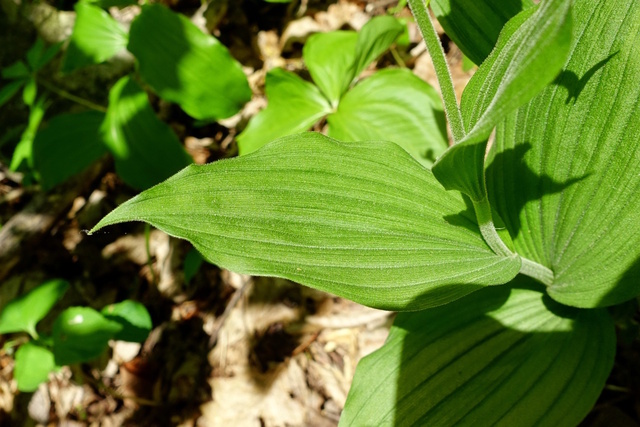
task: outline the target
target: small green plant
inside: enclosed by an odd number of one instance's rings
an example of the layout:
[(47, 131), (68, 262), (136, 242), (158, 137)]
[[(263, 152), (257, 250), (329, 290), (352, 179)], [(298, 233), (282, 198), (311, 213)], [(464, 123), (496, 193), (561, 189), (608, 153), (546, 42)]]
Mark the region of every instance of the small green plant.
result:
[(434, 89), (407, 69), (384, 69), (360, 81), (356, 80), (367, 66), (391, 46), (405, 28), (398, 20), (390, 16), (379, 16), (371, 19), (360, 31), (338, 31), (314, 34), (306, 43), (303, 50), (303, 58), (315, 85), (290, 72), (277, 68), (269, 71), (266, 77), (265, 90), (269, 102), (266, 108), (254, 117), (238, 138), (239, 151), (241, 155), (253, 152), (274, 139), (307, 130), (320, 120), (326, 118), (328, 125), (328, 135), (342, 141), (351, 141), (385, 139), (397, 143), (424, 165), (431, 166), (436, 157), (447, 149), (446, 124), (441, 100)]
[[(38, 332), (37, 325), (63, 296), (69, 287), (68, 282), (56, 278), (46, 282), (27, 293), (9, 302), (0, 313), (0, 334), (25, 332), (31, 337), (29, 341), (22, 343), (15, 353), (15, 361), (14, 376), (19, 390), (27, 392), (36, 390), (41, 383), (47, 381), (48, 375), (65, 365), (86, 362), (97, 357), (105, 351), (111, 339), (142, 343), (147, 338), (152, 326), (151, 319), (145, 307), (138, 302), (127, 300), (106, 307), (100, 312), (88, 307), (69, 307), (56, 316), (50, 336)], [(5, 345), (5, 348), (17, 345), (21, 340), (15, 340)]]
[[(492, 0), (478, 1), (479, 9), (465, 9), (462, 19), (474, 24), (473, 31), (458, 32), (456, 25), (447, 29), (468, 57), (480, 64), (458, 105), (443, 51), (423, 0), (408, 0), (435, 65), (454, 142), (429, 171), (392, 142), (341, 142), (313, 132), (279, 139), (246, 156), (188, 168), (130, 200), (102, 219), (92, 231), (123, 221), (143, 221), (191, 242), (209, 261), (238, 272), (282, 277), (375, 307), (400, 311), (384, 346), (360, 362), (341, 419), (341, 425), (368, 426), (395, 425), (576, 425), (589, 411), (601, 392), (614, 361), (616, 340), (614, 324), (607, 308), (640, 295), (640, 106), (640, 3), (634, 0), (544, 0), (538, 4), (514, 0), (506, 8), (496, 8)], [(460, 16), (459, 1), (433, 0), (437, 17)], [(488, 50), (484, 38), (496, 34)]]

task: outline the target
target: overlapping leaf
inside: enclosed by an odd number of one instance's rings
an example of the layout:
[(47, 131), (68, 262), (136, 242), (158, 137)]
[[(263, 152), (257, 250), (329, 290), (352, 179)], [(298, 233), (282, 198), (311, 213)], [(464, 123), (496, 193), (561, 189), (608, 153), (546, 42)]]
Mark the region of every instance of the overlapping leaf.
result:
[(378, 16), (373, 18), (365, 24), (359, 33), (355, 49), (355, 60), (351, 74), (351, 79), (357, 78), (360, 74), (370, 64), (386, 51), (403, 32), (405, 27), (395, 18), (391, 16)]
[(164, 99), (178, 103), (184, 111), (196, 119), (213, 120), (229, 117), (237, 113), (251, 97), (251, 91), (240, 64), (232, 57), (226, 47), (213, 37), (204, 33), (186, 18), (158, 4), (143, 6), (142, 12), (131, 25), (130, 38), (127, 48), (134, 54), (139, 64), (139, 71), (144, 80)]
[(615, 332), (611, 318), (605, 310), (581, 310), (564, 307), (535, 290), (513, 288), (502, 286), (479, 291), (449, 305), (414, 313), (399, 313), (384, 346), (360, 362), (339, 425), (386, 426), (409, 425), (432, 426), (467, 426), (486, 425), (509, 426), (537, 426), (548, 425), (574, 427), (588, 413), (598, 397), (612, 367), (615, 351)]
[(496, 124), (508, 114), (531, 99), (556, 77), (567, 58), (571, 40), (572, 25), (570, 0), (544, 0), (537, 9), (527, 9), (515, 17), (504, 27), (495, 49), (478, 70), (465, 89), (461, 105), (463, 119), (467, 134), (463, 140), (459, 141), (439, 158), (433, 169), (434, 174), (445, 188), (462, 191), (478, 202), (486, 197), (483, 179), (484, 156), (487, 138)]
[(110, 15), (99, 7), (82, 1), (75, 4), (76, 20), (62, 67), (62, 72), (70, 72), (79, 67), (103, 62), (125, 48), (127, 44), (127, 33)]
[(102, 156), (107, 150), (100, 132), (100, 128), (105, 117), (104, 113), (93, 111), (79, 113), (58, 115), (49, 122), (47, 127), (36, 134), (33, 147), (34, 167), (38, 172), (44, 189), (49, 189), (80, 172)]
[(239, 151), (241, 155), (247, 154), (280, 137), (308, 130), (315, 123), (331, 111), (332, 109), (327, 100), (320, 92), (316, 86), (304, 80), (295, 74), (276, 67), (267, 73), (265, 87), (268, 103), (267, 107), (252, 118), (247, 127), (238, 137)]
[(466, 206), (459, 194), (443, 191), (432, 175), (395, 144), (388, 142), (341, 143), (316, 133), (306, 133), (278, 140), (249, 155), (202, 166), (190, 166), (163, 183), (144, 192), (106, 216), (92, 231), (114, 223), (135, 220), (146, 221), (171, 235), (187, 239), (212, 263), (242, 273), (283, 277), (369, 305), (389, 309), (418, 309), (446, 303), (487, 285), (504, 283), (512, 278), (520, 268), (519, 259), (498, 257), (485, 244), (472, 217), (464, 213)]
[(587, 307), (616, 304), (640, 293), (640, 152), (640, 84), (640, 3), (632, 0), (579, 0), (574, 3), (575, 32), (577, 36), (571, 48), (570, 58), (557, 80), (532, 101), (512, 115), (498, 128), (492, 164), (486, 172), (493, 201), (513, 237), (518, 252), (552, 269), (556, 276), (549, 292), (554, 299), (566, 304)]
[(425, 166), (431, 166), (436, 157), (446, 150), (448, 143), (445, 118), (441, 100), (435, 89), (406, 69), (387, 69), (378, 72), (360, 82), (343, 96), (336, 112), (328, 116), (329, 136), (343, 141), (386, 140), (394, 141)]
[(16, 381), (18, 389), (23, 392), (32, 392), (36, 390), (41, 383), (47, 381), (49, 373), (53, 371), (57, 368), (53, 353), (45, 347), (33, 342), (28, 342), (20, 346), (15, 355), (15, 360), (14, 377)]
[(432, 0), (430, 4), (433, 12), (447, 34), (465, 54), (469, 58), (475, 63), (479, 65), (487, 58), (494, 47), (498, 38), (500, 31), (507, 21), (524, 9), (533, 6), (533, 2), (529, 0)]
[(105, 143), (115, 158), (116, 170), (122, 179), (135, 188), (144, 189), (160, 182), (192, 162), (191, 158), (180, 144), (176, 136), (166, 124), (158, 119), (150, 105), (146, 94), (137, 84), (128, 77), (124, 77), (117, 82), (111, 90), (109, 97), (109, 106), (106, 118), (102, 126), (102, 130)]
[(101, 312), (104, 317), (121, 325), (122, 329), (113, 336), (114, 339), (132, 342), (143, 342), (147, 338), (152, 327), (152, 320), (147, 310), (143, 304), (132, 300), (125, 300), (118, 303), (107, 306)]

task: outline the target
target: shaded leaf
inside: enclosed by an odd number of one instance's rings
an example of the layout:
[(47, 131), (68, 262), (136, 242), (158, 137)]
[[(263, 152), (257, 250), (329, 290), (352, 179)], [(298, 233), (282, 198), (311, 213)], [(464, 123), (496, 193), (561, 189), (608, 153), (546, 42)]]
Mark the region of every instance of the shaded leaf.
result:
[(189, 284), (190, 282), (197, 273), (201, 267), (204, 261), (204, 259), (200, 253), (194, 248), (191, 248), (185, 257), (183, 271), (184, 269), (184, 280), (186, 284)]
[(3, 67), (1, 73), (2, 78), (7, 79), (14, 79), (27, 78), (31, 76), (31, 72), (25, 63), (21, 60), (20, 60), (6, 67)]
[(151, 318), (147, 310), (144, 305), (138, 302), (130, 300), (126, 300), (119, 303), (109, 305), (101, 311), (104, 317), (121, 325), (122, 329), (113, 336), (114, 339), (132, 342), (142, 342), (146, 340), (153, 326)]
[(19, 79), (8, 83), (2, 86), (0, 90), (0, 107), (10, 100), (20, 89), (26, 82), (27, 80), (23, 79)]
[(55, 363), (60, 366), (88, 361), (98, 356), (107, 348), (109, 340), (122, 330), (122, 326), (117, 322), (108, 319), (95, 310), (89, 307), (72, 307), (63, 311), (57, 318), (53, 326), (53, 351), (55, 358)]
[(35, 78), (27, 79), (23, 89), (23, 101), (26, 106), (32, 107), (36, 100), (37, 94), (37, 84)]
[(548, 425), (573, 427), (586, 416), (597, 399), (612, 367), (616, 348), (613, 321), (605, 310), (578, 310), (559, 305), (538, 291), (504, 286), (482, 290), (448, 305), (419, 312), (399, 314), (383, 347), (360, 361), (341, 419), (341, 425), (394, 426), (398, 425), (461, 426), (489, 425), (506, 426), (533, 426)]
[(33, 147), (34, 167), (39, 174), (42, 185), (45, 190), (49, 189), (82, 171), (107, 152), (100, 130), (105, 117), (104, 113), (93, 111), (88, 111), (80, 113), (58, 115), (49, 122), (48, 126), (37, 133), (35, 138)]
[(64, 294), (70, 285), (67, 281), (59, 279), (54, 279), (46, 282), (35, 288), (29, 292), (11, 301), (4, 307), (0, 313), (0, 334), (16, 332), (27, 332), (33, 337), (37, 337), (36, 326), (39, 321), (44, 318), (54, 305)]
[(358, 34), (354, 31), (335, 31), (326, 33), (318, 33), (310, 36), (303, 48), (303, 55), (304, 61), (315, 83), (333, 106), (337, 105), (343, 93), (347, 91), (353, 78), (353, 68), (355, 60), (355, 50), (358, 38)]
[(458, 190), (467, 194), (475, 201), (483, 200), (487, 196), (483, 180), (478, 180), (483, 174), (486, 141), (496, 124), (512, 111), (529, 101), (556, 77), (568, 56), (572, 27), (570, 0), (546, 0), (537, 8), (526, 9), (506, 24), (497, 43), (496, 48), (476, 72), (463, 92), (461, 108), (467, 135), (444, 153), (434, 166), (433, 173), (445, 188)]
[(125, 182), (138, 189), (147, 188), (160, 182), (192, 162), (191, 158), (180, 144), (177, 138), (168, 125), (158, 119), (150, 105), (146, 94), (137, 84), (128, 77), (122, 77), (110, 91), (108, 111), (102, 129), (104, 140), (108, 148), (114, 156), (117, 172)]
[(159, 4), (145, 5), (141, 14), (132, 22), (128, 47), (138, 61), (140, 75), (162, 98), (179, 104), (183, 110), (196, 119), (205, 120), (215, 120), (235, 115), (251, 97), (252, 93), (240, 64), (232, 57), (226, 47), (213, 37), (205, 34), (186, 18)]
[(558, 79), (531, 102), (511, 115), (497, 129), (495, 148), (487, 176), (492, 202), (501, 215), (519, 253), (553, 270), (555, 278), (548, 294), (561, 303), (584, 307), (604, 306), (619, 303), (640, 293), (640, 197), (640, 146), (638, 138), (640, 134), (640, 87), (637, 83), (640, 79), (640, 2), (629, 0), (622, 1), (606, 0), (590, 1), (580, 0), (574, 3), (575, 32), (578, 36), (571, 47), (568, 61)]
[(127, 44), (127, 33), (110, 15), (99, 7), (92, 5), (87, 2), (81, 1), (75, 4), (76, 20), (62, 66), (62, 72), (70, 72), (77, 68), (88, 65), (101, 63), (125, 48)]
[(483, 241), (472, 218), (464, 214), (465, 204), (460, 194), (444, 191), (431, 175), (398, 146), (389, 142), (362, 142), (342, 143), (316, 133), (304, 133), (278, 140), (249, 155), (201, 166), (192, 165), (163, 183), (130, 200), (102, 219), (92, 232), (108, 225), (131, 220), (145, 221), (173, 236), (188, 239), (209, 262), (241, 273), (283, 277), (354, 300), (363, 304), (387, 309), (412, 310), (443, 304), (488, 285), (504, 283), (516, 275), (520, 267), (519, 259), (497, 257)]
[(363, 70), (390, 47), (398, 37), (404, 32), (404, 27), (397, 19), (392, 16), (378, 16), (373, 18), (364, 25), (358, 34), (357, 42), (355, 48), (355, 61), (351, 76), (351, 80), (358, 77)]
[(47, 381), (49, 374), (57, 369), (53, 353), (48, 349), (34, 342), (28, 342), (20, 346), (15, 355), (15, 360), (14, 377), (17, 383), (18, 390), (25, 392), (32, 392), (36, 390), (40, 384)]
[(271, 141), (281, 137), (308, 130), (314, 124), (332, 110), (328, 102), (314, 85), (304, 80), (295, 74), (276, 67), (266, 74), (265, 90), (268, 101), (267, 107), (252, 118), (245, 130), (238, 137), (239, 154), (243, 155), (254, 151)]
[(445, 118), (441, 99), (435, 89), (406, 69), (387, 69), (378, 72), (360, 82), (343, 97), (336, 112), (328, 116), (329, 128), (328, 132), (329, 136), (345, 141), (386, 140), (397, 143), (425, 166), (430, 166), (438, 155), (446, 150), (448, 143)]
[(33, 166), (33, 141), (35, 138), (46, 108), (44, 97), (40, 97), (29, 109), (29, 120), (25, 129), (22, 133), (11, 158), (11, 170), (16, 171), (23, 168), (26, 169), (31, 169)]
[(531, 0), (432, 0), (430, 4), (435, 16), (447, 34), (472, 62), (479, 65), (488, 57), (495, 45), (501, 30), (506, 22), (521, 11), (534, 5)]

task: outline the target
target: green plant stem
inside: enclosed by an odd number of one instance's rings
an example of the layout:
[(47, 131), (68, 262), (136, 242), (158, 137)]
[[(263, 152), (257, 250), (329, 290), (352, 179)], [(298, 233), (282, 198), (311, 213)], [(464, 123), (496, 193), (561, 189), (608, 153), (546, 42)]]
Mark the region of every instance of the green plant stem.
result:
[(424, 0), (407, 0), (426, 44), (429, 53), (432, 59), (444, 103), (444, 107), (451, 129), (455, 143), (464, 138), (465, 132), (461, 113), (458, 104), (451, 74), (448, 66), (443, 48), (427, 9), (427, 5)]
[(505, 244), (499, 236), (493, 222), (491, 207), (487, 198), (485, 196), (480, 202), (473, 201), (475, 211), (481, 233), (484, 239), (491, 249), (498, 255), (506, 257), (510, 257), (515, 255)]
[(520, 273), (531, 277), (539, 281), (545, 285), (550, 286), (553, 284), (554, 276), (553, 272), (547, 267), (526, 258), (521, 257), (522, 264), (521, 265)]
[(74, 95), (64, 90), (58, 88), (54, 85), (48, 82), (38, 78), (38, 83), (39, 83), (46, 88), (51, 91), (65, 98), (84, 106), (97, 111), (105, 113), (107, 112), (107, 109), (104, 107), (87, 100)]

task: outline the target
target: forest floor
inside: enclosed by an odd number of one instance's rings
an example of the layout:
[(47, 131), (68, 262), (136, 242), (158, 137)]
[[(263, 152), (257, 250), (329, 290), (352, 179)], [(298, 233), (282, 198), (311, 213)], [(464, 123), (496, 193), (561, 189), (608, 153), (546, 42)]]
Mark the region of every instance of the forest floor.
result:
[[(72, 283), (63, 303), (41, 323), (47, 330), (57, 312), (68, 306), (81, 305), (97, 308), (128, 298), (143, 302), (152, 316), (154, 328), (144, 344), (112, 342), (108, 353), (94, 362), (64, 368), (34, 393), (18, 393), (13, 378), (13, 359), (9, 351), (0, 350), (0, 425), (120, 426), (328, 426), (337, 425), (358, 360), (383, 345), (394, 314), (372, 309), (283, 280), (242, 276), (205, 263), (193, 274), (185, 272), (185, 258), (192, 247), (155, 229), (146, 237), (144, 224), (122, 224), (90, 237), (86, 233), (103, 215), (135, 194), (117, 177), (109, 160), (104, 160), (74, 182), (57, 190), (56, 196), (38, 200), (38, 187), (23, 185), (20, 175), (11, 172), (0, 161), (0, 224), (18, 215), (53, 216), (37, 233), (27, 236), (17, 255), (16, 264), (0, 281), (0, 306), (51, 277), (61, 277)], [(264, 95), (264, 75), (276, 65), (304, 73), (300, 50), (306, 38), (313, 32), (360, 28), (369, 19), (397, 5), (397, 1), (299, 1), (294, 6), (247, 0), (227, 3), (214, 32), (244, 66), (255, 96), (238, 115), (218, 123), (200, 127), (177, 107), (151, 97), (159, 116), (169, 123), (199, 164), (236, 155), (235, 136), (266, 102)], [(0, 43), (14, 46), (0, 55), (1, 67), (24, 55), (38, 30), (49, 43), (63, 38), (72, 29), (73, 11), (53, 11), (55, 25), (47, 27), (34, 11), (2, 26)], [(51, 80), (64, 90), (106, 105), (107, 87), (131, 69), (131, 62), (121, 58), (62, 78), (53, 73)], [(598, 408), (584, 425), (637, 426), (638, 400), (613, 391), (604, 393)], [(375, 66), (406, 66), (437, 88), (433, 67), (416, 28), (410, 24), (411, 47), (385, 54)], [(459, 95), (474, 71), (463, 72), (460, 51), (442, 35)], [(616, 376), (638, 378), (637, 345), (626, 348)], [(18, 106), (1, 109), (0, 129), (26, 119), (26, 112)], [(191, 14), (200, 3), (180, 0), (170, 4), (175, 10)], [(125, 24), (137, 13), (137, 6), (111, 12)], [(54, 100), (53, 111), (62, 112), (75, 108), (63, 98)], [(409, 16), (406, 8), (398, 14)]]

